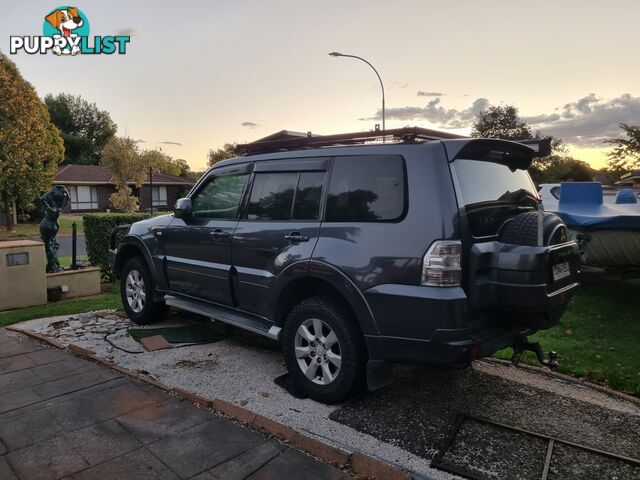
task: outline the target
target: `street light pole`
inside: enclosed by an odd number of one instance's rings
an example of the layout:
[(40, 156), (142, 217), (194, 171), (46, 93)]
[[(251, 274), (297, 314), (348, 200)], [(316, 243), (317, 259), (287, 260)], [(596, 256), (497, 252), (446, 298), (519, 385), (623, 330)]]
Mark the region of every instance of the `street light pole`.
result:
[(375, 68), (370, 62), (363, 58), (355, 55), (344, 54), (337, 52), (330, 52), (328, 55), (336, 57), (343, 57), (354, 58), (360, 60), (364, 62), (371, 67), (375, 73), (380, 83), (382, 94), (382, 130), (385, 131), (385, 97), (384, 86), (381, 78), (378, 72)]

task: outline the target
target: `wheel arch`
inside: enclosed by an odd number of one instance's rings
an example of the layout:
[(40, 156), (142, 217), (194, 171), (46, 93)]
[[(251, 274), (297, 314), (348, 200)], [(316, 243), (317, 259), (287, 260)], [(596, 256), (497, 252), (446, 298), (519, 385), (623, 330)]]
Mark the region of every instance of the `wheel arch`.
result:
[(296, 273), (289, 275), (285, 272), (280, 276), (281, 282), (275, 290), (272, 305), (272, 318), (277, 325), (282, 326), (291, 308), (306, 298), (318, 295), (328, 296), (344, 303), (354, 314), (363, 335), (378, 335), (378, 330), (373, 315), (366, 301), (356, 286), (345, 274), (334, 267), (323, 262), (311, 261), (308, 270), (303, 273), (298, 269)]
[(120, 279), (120, 272), (126, 261), (136, 256), (143, 258), (153, 278), (156, 278), (155, 266), (147, 249), (142, 242), (134, 238), (124, 238), (119, 247), (114, 264), (114, 272), (115, 278)]

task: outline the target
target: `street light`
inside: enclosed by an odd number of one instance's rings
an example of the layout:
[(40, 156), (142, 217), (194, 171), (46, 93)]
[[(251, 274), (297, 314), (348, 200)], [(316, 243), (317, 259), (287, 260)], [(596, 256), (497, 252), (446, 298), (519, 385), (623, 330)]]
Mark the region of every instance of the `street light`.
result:
[(365, 59), (356, 55), (344, 54), (337, 52), (330, 52), (329, 55), (335, 57), (345, 57), (354, 58), (360, 60), (364, 62), (372, 68), (376, 75), (380, 83), (381, 88), (382, 92), (382, 130), (385, 131), (385, 99), (384, 86), (381, 78), (378, 72), (372, 64)]

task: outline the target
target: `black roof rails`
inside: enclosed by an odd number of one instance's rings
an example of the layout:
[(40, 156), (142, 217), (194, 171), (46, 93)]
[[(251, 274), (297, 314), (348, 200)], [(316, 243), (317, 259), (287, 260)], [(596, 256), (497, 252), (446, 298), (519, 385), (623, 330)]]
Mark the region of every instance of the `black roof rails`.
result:
[[(284, 130), (275, 133), (256, 141), (236, 146), (236, 152), (241, 155), (248, 155), (333, 146), (343, 146), (378, 141), (389, 141), (407, 143), (420, 143), (428, 141), (440, 140), (471, 139), (467, 136), (418, 127), (405, 127), (401, 128), (383, 130), (377, 129), (370, 131), (328, 135), (317, 135), (310, 132), (306, 133)], [(551, 138), (517, 141), (533, 149), (533, 157), (543, 157), (551, 154)]]
[(381, 130), (377, 129), (372, 131), (327, 135), (315, 135), (309, 132), (305, 135), (285, 130), (256, 141), (235, 146), (237, 153), (247, 155), (292, 150), (333, 146), (360, 144), (367, 142), (389, 140), (397, 142), (411, 143), (447, 139), (457, 139), (468, 138), (461, 135), (418, 127), (404, 127), (404, 128)]

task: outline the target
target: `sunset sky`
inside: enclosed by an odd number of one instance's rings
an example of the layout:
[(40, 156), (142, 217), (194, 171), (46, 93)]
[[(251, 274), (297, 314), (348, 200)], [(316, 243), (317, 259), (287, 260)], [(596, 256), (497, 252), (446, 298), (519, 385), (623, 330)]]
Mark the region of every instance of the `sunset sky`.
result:
[[(476, 113), (488, 104), (515, 104), (534, 130), (559, 137), (572, 146), (573, 155), (598, 167), (604, 165), (603, 139), (617, 136), (620, 122), (640, 124), (640, 75), (638, 23), (640, 8), (638, 0), (582, 1), (459, 0), (443, 1), (242, 1), (85, 1), (75, 4), (89, 18), (92, 36), (133, 32), (126, 55), (80, 55), (76, 57), (19, 54), (10, 56), (41, 96), (63, 92), (78, 94), (109, 112), (118, 126), (118, 133), (139, 140), (143, 148), (161, 147), (167, 154), (186, 159), (194, 170), (205, 167), (207, 150), (229, 142), (249, 141), (283, 129), (329, 133), (373, 129), (380, 106), (380, 93), (375, 74), (364, 64), (352, 59), (329, 57), (327, 53), (335, 50), (365, 57), (378, 68), (387, 89), (387, 127), (413, 125), (467, 132)], [(18, 1), (5, 2), (0, 22), (0, 50), (9, 53), (9, 35), (41, 35), (44, 16), (58, 4), (38, 0)]]

